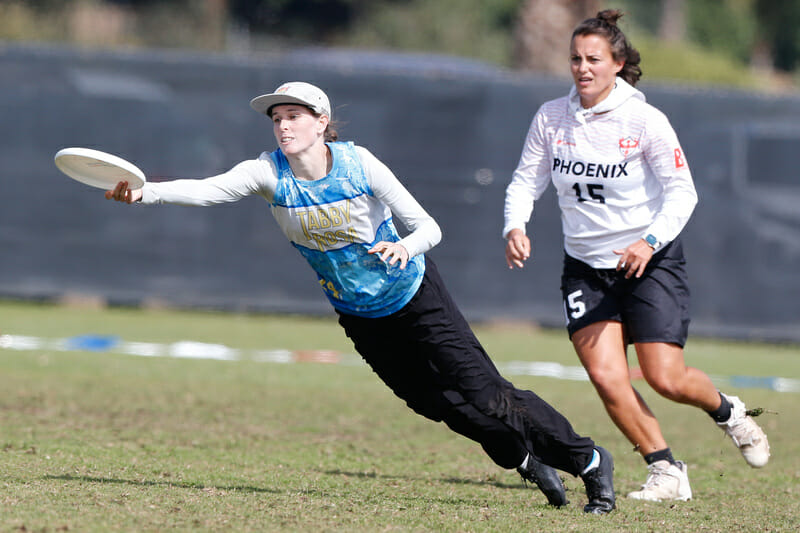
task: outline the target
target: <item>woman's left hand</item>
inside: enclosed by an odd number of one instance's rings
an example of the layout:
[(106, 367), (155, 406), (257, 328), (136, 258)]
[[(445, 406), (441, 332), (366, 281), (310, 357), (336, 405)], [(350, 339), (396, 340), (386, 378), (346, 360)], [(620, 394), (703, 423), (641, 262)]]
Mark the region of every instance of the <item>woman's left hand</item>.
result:
[(404, 270), (409, 259), (408, 251), (400, 244), (396, 242), (380, 241), (372, 248), (367, 252), (371, 254), (379, 253), (382, 261), (388, 261), (389, 266), (393, 266), (399, 261), (400, 263), (399, 268)]
[(617, 271), (624, 270), (626, 279), (632, 276), (640, 279), (647, 265), (652, 257), (654, 251), (644, 239), (640, 239), (629, 246), (624, 250), (614, 250), (614, 253), (621, 256), (616, 268)]

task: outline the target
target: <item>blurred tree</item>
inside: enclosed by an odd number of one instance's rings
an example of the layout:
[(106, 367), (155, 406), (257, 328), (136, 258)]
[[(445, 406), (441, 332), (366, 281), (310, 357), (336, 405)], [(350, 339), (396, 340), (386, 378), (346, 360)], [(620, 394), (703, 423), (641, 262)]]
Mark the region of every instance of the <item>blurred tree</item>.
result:
[(687, 36), (690, 41), (717, 53), (723, 54), (743, 65), (747, 65), (750, 61), (755, 42), (756, 24), (752, 0), (694, 0), (688, 3), (687, 24)]
[(668, 42), (674, 43), (683, 41), (685, 37), (686, 21), (686, 4), (685, 0), (661, 0), (662, 7), (658, 34), (660, 38)]
[(755, 0), (755, 12), (758, 23), (758, 39), (755, 46), (756, 52), (754, 59), (762, 57), (773, 67), (783, 71), (793, 71), (797, 65), (800, 54), (800, 1), (794, 0), (779, 1), (769, 0)]
[[(630, 35), (634, 42), (647, 47), (658, 46), (655, 42), (649, 42), (654, 34), (658, 35), (662, 43), (685, 47), (696, 45), (715, 55), (723, 56), (743, 66), (753, 61), (754, 53), (763, 58), (765, 54), (757, 50), (768, 50), (765, 42), (759, 47), (756, 38), (758, 20), (755, 13), (755, 0), (661, 0), (657, 2), (650, 0), (616, 0), (616, 4), (627, 14), (622, 22), (634, 25)], [(771, 58), (766, 58), (762, 63), (771, 64)], [(784, 2), (765, 2), (772, 6)], [(677, 63), (674, 68), (679, 70), (681, 64)]]
[(661, 20), (664, 10), (661, 0), (615, 0), (602, 2), (602, 9), (612, 8), (621, 10), (624, 15), (620, 22), (620, 24), (628, 35), (631, 28), (635, 28), (641, 33), (657, 35), (660, 31)]
[(639, 49), (658, 60), (648, 63), (648, 75), (673, 79), (709, 79), (736, 84), (738, 78), (752, 77), (747, 65), (766, 71), (792, 72), (800, 60), (800, 0), (356, 0), (0, 0), (0, 39), (12, 41), (70, 42), (102, 47), (178, 47), (248, 52), (309, 44), (413, 51), (469, 57), (501, 65), (566, 75), (567, 41), (576, 23), (604, 8), (619, 8), (625, 13), (621, 26)]
[(569, 51), (569, 41), (573, 30), (581, 21), (596, 14), (599, 10), (601, 3), (597, 0), (525, 0), (520, 7), (513, 33), (514, 38), (513, 51), (513, 63), (516, 69), (545, 72), (562, 75), (567, 72)]
[[(325, 42), (338, 32), (346, 30), (359, 14), (367, 10), (376, 1), (364, 0), (228, 0), (230, 13), (236, 24), (243, 25), (250, 32), (279, 36), (294, 41), (307, 40), (313, 42)], [(408, 3), (409, 0), (384, 0), (379, 3)]]
[[(225, 34), (228, 18), (228, 4), (230, 0), (79, 0), (73, 2), (72, 8), (67, 11), (75, 19), (77, 13), (84, 13), (77, 18), (89, 20), (78, 26), (88, 28), (88, 38), (97, 41), (97, 37), (93, 36), (92, 25), (107, 26), (116, 17), (123, 20), (115, 25), (121, 29), (120, 39), (127, 45), (135, 45), (221, 49), (225, 47)], [(34, 0), (40, 2), (50, 0)]]
[(369, 8), (361, 12), (350, 26), (336, 36), (333, 45), (379, 49), (391, 49), (451, 55), (474, 58), (502, 65), (510, 65), (511, 29), (522, 0), (382, 0), (370, 3)]
[(66, 17), (69, 39), (82, 45), (115, 47), (129, 44), (135, 23), (135, 14), (130, 5), (117, 2), (98, 3), (82, 2), (76, 2)]

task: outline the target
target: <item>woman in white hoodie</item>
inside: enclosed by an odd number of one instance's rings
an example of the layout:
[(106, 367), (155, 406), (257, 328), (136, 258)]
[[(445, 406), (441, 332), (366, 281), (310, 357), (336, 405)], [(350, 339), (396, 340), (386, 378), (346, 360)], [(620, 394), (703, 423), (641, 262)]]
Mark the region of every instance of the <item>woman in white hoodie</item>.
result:
[(506, 192), (504, 231), (507, 266), (521, 268), (532, 252), (530, 240), (525, 231), (535, 203), (552, 180), (557, 192), (563, 227), (565, 255), (561, 285), (568, 332), (579, 357), (612, 420), (646, 460), (650, 474), (642, 488), (627, 495), (632, 498), (655, 501), (691, 499), (686, 464), (674, 459), (655, 417), (631, 383), (626, 345), (633, 344), (645, 380), (664, 398), (702, 408), (727, 432), (752, 467), (762, 467), (769, 459), (768, 440), (737, 397), (722, 395), (703, 371), (686, 366), (683, 353), (689, 326), (689, 291), (680, 234), (698, 201), (689, 167), (675, 133), (664, 113), (646, 103), (644, 95), (633, 87), (641, 75), (639, 55), (616, 24), (622, 13), (608, 9), (581, 23), (572, 34), (569, 61), (574, 84), (567, 96), (544, 103), (533, 118), (518, 165)]

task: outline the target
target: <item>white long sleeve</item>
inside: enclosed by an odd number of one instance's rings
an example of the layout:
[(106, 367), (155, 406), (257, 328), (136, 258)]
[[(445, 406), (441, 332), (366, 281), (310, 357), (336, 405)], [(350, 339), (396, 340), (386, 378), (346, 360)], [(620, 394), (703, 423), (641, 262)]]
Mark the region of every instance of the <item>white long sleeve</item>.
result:
[(506, 190), (504, 210), (504, 227), (502, 232), (503, 238), (513, 229), (520, 229), (525, 233), (527, 224), (530, 219), (535, 203), (548, 187), (551, 177), (549, 172), (550, 158), (548, 146), (544, 139), (546, 115), (542, 113), (537, 113), (530, 126), (517, 167), (513, 174), (512, 179)]
[[(172, 204), (196, 206), (203, 206), (236, 201), (254, 194), (260, 195), (271, 203), (278, 182), (276, 170), (267, 152), (258, 159), (241, 162), (227, 172), (212, 177), (196, 179), (179, 179), (157, 183), (146, 183), (143, 189), (142, 204)], [(441, 228), (400, 182), (387, 166), (381, 162), (365, 148), (356, 146), (356, 150), (363, 165), (366, 177), (375, 196), (384, 203), (410, 232), (399, 241), (412, 257), (426, 252), (441, 241)]]
[(389, 168), (363, 147), (355, 147), (364, 167), (370, 185), (376, 197), (386, 204), (396, 216), (410, 232), (398, 242), (405, 247), (411, 257), (427, 252), (441, 241), (441, 231), (439, 225), (422, 207), (403, 185), (399, 181)]
[(267, 201), (271, 201), (277, 182), (277, 175), (274, 167), (269, 158), (241, 162), (225, 173), (207, 178), (181, 179), (155, 183), (147, 182), (143, 188), (142, 204), (172, 204), (194, 206), (204, 206), (237, 201), (249, 195), (256, 194), (263, 196)]

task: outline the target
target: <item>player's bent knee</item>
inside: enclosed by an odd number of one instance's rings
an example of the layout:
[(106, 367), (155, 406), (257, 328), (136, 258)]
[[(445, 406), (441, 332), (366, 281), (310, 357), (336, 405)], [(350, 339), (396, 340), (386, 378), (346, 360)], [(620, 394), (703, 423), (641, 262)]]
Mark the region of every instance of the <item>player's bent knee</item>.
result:
[(663, 397), (676, 402), (684, 402), (687, 396), (684, 394), (682, 385), (679, 381), (662, 376), (645, 376), (646, 380), (653, 390)]
[(601, 397), (606, 398), (610, 398), (625, 394), (632, 389), (630, 382), (627, 378), (623, 379), (618, 374), (604, 370), (591, 369), (588, 373), (590, 380)]

